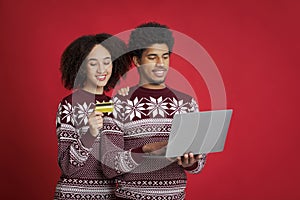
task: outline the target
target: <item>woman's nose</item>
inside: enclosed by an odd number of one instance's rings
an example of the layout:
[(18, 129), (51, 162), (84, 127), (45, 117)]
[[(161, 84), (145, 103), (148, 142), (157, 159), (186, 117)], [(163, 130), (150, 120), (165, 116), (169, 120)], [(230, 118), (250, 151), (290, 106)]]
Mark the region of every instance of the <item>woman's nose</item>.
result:
[(105, 66), (103, 64), (99, 63), (97, 70), (98, 73), (104, 73), (105, 71)]

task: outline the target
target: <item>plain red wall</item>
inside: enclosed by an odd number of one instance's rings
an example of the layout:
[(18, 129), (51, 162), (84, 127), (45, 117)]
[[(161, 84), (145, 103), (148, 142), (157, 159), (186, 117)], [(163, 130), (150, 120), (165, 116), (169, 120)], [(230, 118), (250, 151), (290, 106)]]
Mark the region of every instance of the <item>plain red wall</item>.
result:
[[(299, 68), (299, 20), (300, 2), (291, 0), (241, 1), (169, 1), (165, 0), (139, 1), (102, 1), (92, 0), (82, 1), (76, 0), (60, 1), (56, 0), (40, 1), (16, 1), (0, 1), (1, 86), (1, 199), (52, 199), (59, 172), (57, 161), (57, 146), (55, 130), (55, 114), (59, 100), (69, 92), (62, 87), (58, 67), (61, 53), (68, 44), (77, 37), (84, 34), (107, 32), (114, 34), (131, 29), (146, 21), (157, 21), (191, 37), (204, 47), (216, 63), (224, 81), (227, 95), (228, 107), (235, 109), (224, 152), (209, 155), (206, 167), (201, 174), (188, 177), (187, 200), (248, 199), (262, 200), (267, 199), (300, 199), (299, 182), (300, 175), (299, 146)], [(197, 91), (198, 99), (202, 109), (210, 109), (210, 102), (205, 84), (201, 82), (198, 88), (197, 82), (191, 75), (190, 79)], [(175, 58), (171, 63), (179, 68), (185, 63)], [(188, 76), (190, 67), (182, 66)]]

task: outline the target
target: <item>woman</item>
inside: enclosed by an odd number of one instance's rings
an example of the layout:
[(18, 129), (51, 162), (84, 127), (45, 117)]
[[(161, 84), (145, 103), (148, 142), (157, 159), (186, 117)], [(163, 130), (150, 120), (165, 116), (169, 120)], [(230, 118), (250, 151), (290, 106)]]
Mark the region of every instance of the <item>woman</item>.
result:
[(58, 157), (58, 161), (61, 172), (61, 176), (56, 187), (55, 199), (115, 199), (114, 192), (115, 188), (115, 184), (114, 180), (106, 178), (102, 172), (101, 165), (95, 155), (98, 154), (99, 136), (99, 132), (103, 125), (103, 121), (102, 116), (106, 114), (94, 110), (96, 102), (106, 102), (110, 101), (110, 97), (106, 96), (104, 92), (108, 91), (114, 87), (121, 76), (129, 70), (130, 64), (130, 60), (126, 53), (126, 46), (124, 42), (117, 38), (111, 35), (103, 33), (95, 35), (82, 36), (71, 43), (62, 54), (60, 70), (62, 74), (62, 80), (65, 88), (70, 90), (74, 89), (72, 94), (62, 99), (59, 105), (57, 116)]

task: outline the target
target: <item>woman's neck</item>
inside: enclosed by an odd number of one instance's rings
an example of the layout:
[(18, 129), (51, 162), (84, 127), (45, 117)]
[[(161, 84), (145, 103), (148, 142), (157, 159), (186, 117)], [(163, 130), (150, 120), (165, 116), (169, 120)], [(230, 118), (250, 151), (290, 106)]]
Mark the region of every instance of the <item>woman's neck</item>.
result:
[(103, 94), (103, 87), (100, 87), (92, 88), (84, 86), (84, 87), (81, 89), (90, 93), (97, 94)]

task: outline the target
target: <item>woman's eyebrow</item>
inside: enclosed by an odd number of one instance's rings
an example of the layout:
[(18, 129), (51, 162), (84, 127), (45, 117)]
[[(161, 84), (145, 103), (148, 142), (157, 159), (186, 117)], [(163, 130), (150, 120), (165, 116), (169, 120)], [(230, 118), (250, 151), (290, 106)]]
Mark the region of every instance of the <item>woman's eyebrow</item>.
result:
[(95, 58), (89, 58), (88, 61), (97, 61), (97, 59)]
[[(96, 58), (89, 58), (88, 61), (98, 61), (98, 59)], [(111, 57), (109, 56), (105, 57), (104, 56), (103, 60), (106, 59), (111, 59)]]

